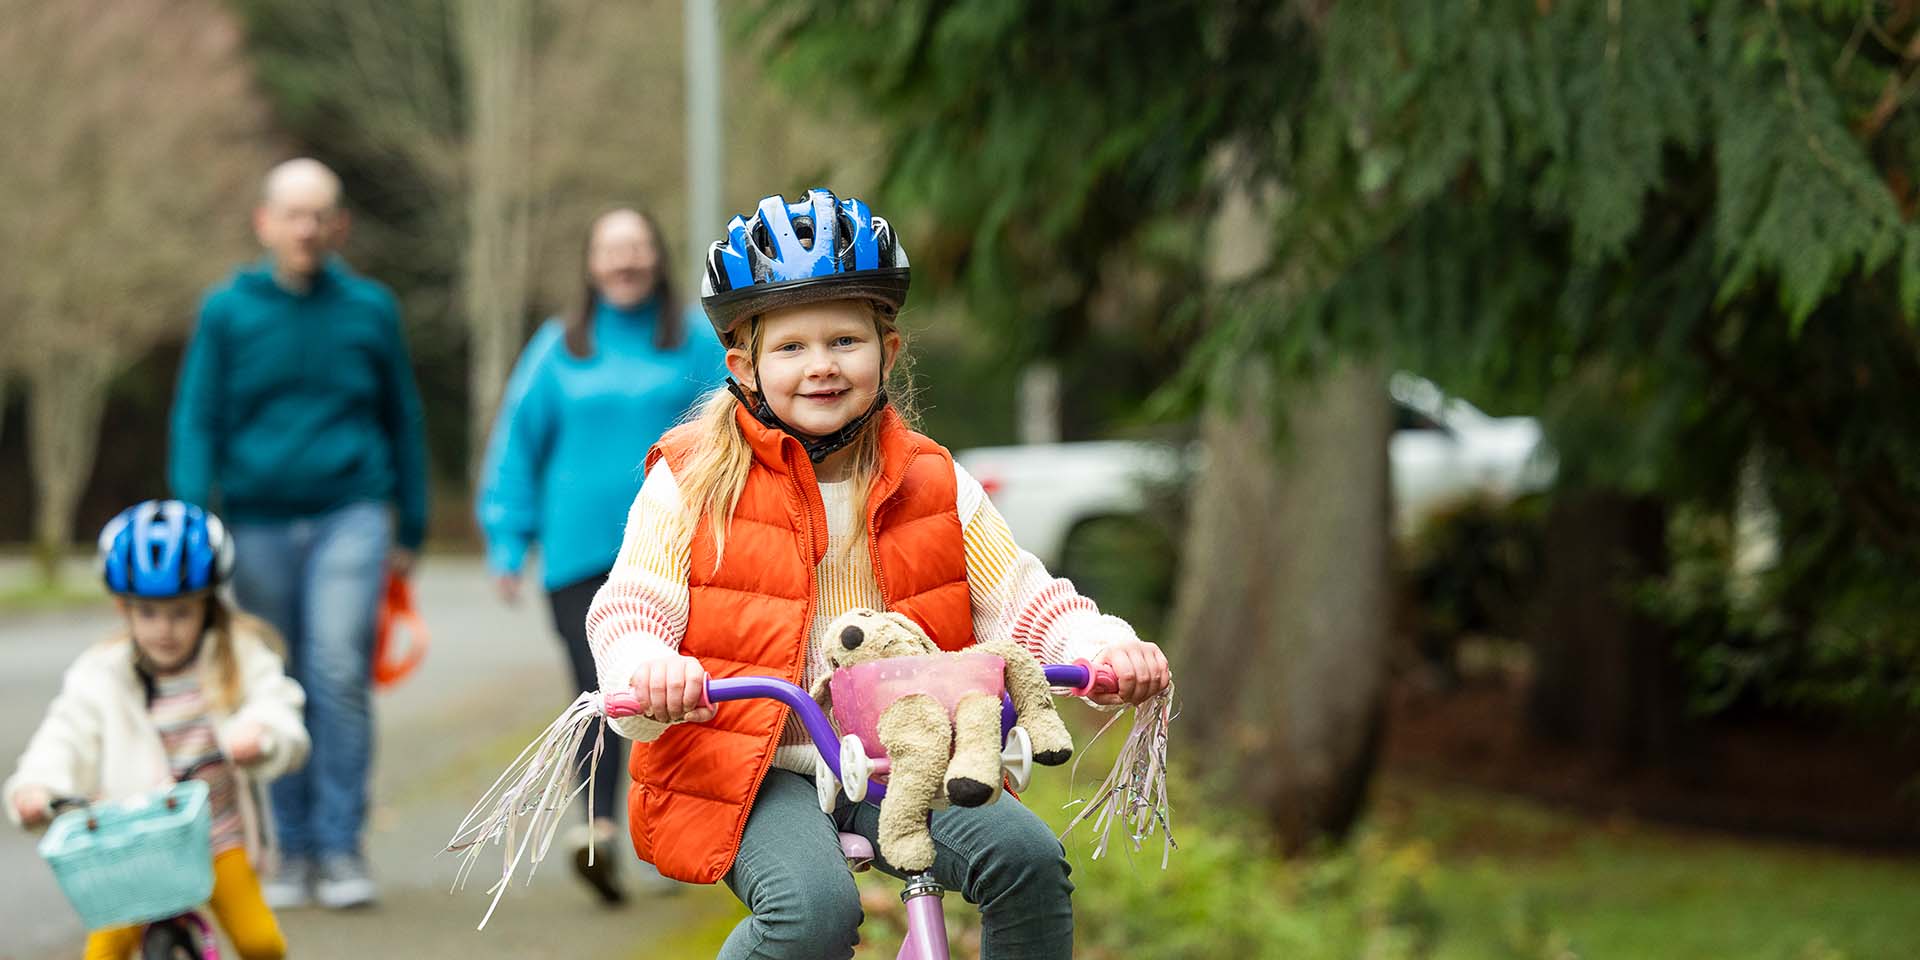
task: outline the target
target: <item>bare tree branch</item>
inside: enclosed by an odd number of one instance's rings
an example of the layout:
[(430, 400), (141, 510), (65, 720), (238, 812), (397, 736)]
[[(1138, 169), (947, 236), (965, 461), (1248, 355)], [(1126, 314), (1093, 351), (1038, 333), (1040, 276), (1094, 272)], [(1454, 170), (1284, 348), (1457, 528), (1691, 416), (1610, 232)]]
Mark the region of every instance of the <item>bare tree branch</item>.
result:
[(5, 310), (9, 344), (0, 364), (25, 384), (29, 407), (29, 443), (36, 488), (36, 528), (44, 557), (57, 557), (73, 528), (75, 505), (88, 476), (107, 383), (160, 339), (186, 332), (194, 294), (246, 246), (246, 217), (255, 181), (270, 160), (266, 109), (254, 91), (238, 27), (216, 0), (0, 0), (0, 152), (0, 205), (9, 215), (0, 219), (0, 308)]

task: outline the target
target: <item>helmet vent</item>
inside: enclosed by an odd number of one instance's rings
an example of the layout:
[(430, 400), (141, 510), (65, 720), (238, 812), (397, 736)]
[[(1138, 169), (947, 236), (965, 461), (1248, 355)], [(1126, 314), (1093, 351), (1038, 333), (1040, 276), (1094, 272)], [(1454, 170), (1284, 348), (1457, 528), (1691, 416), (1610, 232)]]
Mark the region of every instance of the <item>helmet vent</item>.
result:
[(764, 220), (756, 218), (753, 223), (750, 235), (750, 240), (758, 252), (765, 258), (769, 260), (778, 260), (778, 254)]

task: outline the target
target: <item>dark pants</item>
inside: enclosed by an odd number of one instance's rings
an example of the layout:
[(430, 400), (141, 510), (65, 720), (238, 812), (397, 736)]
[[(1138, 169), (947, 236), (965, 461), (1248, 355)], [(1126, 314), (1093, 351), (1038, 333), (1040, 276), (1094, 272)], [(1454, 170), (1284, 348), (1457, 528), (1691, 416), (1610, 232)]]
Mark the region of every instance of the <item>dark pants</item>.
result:
[[(585, 621), (592, 599), (609, 574), (604, 572), (549, 591), (548, 595), (555, 627), (564, 642), (572, 670), (573, 688), (571, 695), (598, 689), (596, 665), (587, 637)], [(624, 796), (620, 789), (625, 780), (626, 739), (608, 729), (605, 739), (605, 747), (595, 773), (591, 801), (592, 816), (620, 822)], [(584, 777), (595, 739), (590, 735), (582, 739), (575, 758), (575, 769)]]
[[(863, 915), (861, 898), (841, 852), (837, 832), (878, 838), (878, 807), (844, 800), (831, 818), (820, 811), (813, 779), (782, 769), (769, 770), (749, 816), (734, 865), (723, 879), (751, 913), (737, 924), (719, 952), (719, 959), (790, 958), (794, 960), (841, 960), (852, 957)], [(1015, 799), (1003, 796), (998, 802), (975, 808), (947, 808), (934, 812), (930, 824), (936, 852), (932, 871), (940, 883), (981, 909), (981, 956), (1001, 960), (1069, 960), (1072, 955), (1072, 886), (1063, 848), (1044, 821)], [(902, 875), (882, 858), (875, 866), (895, 877)]]

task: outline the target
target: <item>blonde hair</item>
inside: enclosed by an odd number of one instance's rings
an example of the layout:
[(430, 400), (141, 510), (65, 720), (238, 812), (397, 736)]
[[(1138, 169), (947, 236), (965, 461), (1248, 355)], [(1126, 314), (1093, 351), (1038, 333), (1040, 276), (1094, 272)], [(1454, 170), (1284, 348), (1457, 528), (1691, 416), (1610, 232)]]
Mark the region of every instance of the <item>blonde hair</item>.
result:
[[(744, 489), (753, 461), (752, 450), (734, 415), (740, 401), (724, 386), (709, 393), (684, 422), (697, 424), (700, 440), (685, 464), (685, 476), (675, 476), (683, 495), (682, 531), (689, 530), (705, 516), (714, 542), (716, 570), (724, 553), (726, 532)], [(867, 496), (881, 465), (879, 437), (882, 416), (870, 419), (847, 449), (852, 451), (848, 480), (852, 482), (856, 515), (865, 516)], [(917, 421), (908, 346), (903, 336), (892, 371), (882, 380), (889, 404), (909, 426)], [(761, 318), (755, 315), (724, 337), (727, 348), (743, 348), (756, 366), (760, 348)], [(886, 335), (902, 333), (893, 312), (869, 301), (858, 301), (869, 306), (876, 332), (882, 338), (883, 366)], [(741, 385), (748, 395), (757, 397), (753, 390)]]
[[(207, 593), (204, 598), (206, 603), (206, 619), (197, 656), (207, 658), (204, 691), (208, 703), (218, 710), (229, 712), (237, 708), (244, 698), (243, 680), (236, 649), (236, 636), (241, 633), (249, 633), (277, 655), (284, 655), (284, 647), (277, 630), (265, 621), (228, 604), (216, 593)], [(140, 661), (140, 652), (129, 629), (110, 641), (125, 643), (131, 647), (137, 665)]]

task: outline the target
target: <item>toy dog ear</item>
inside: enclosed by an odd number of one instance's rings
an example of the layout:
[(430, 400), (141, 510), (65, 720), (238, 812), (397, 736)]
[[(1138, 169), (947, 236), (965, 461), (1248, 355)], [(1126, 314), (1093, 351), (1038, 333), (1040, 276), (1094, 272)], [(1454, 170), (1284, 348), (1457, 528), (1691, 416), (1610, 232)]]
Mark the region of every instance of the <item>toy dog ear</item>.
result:
[(809, 692), (813, 699), (820, 705), (822, 709), (831, 712), (831, 702), (830, 675), (817, 678)]

